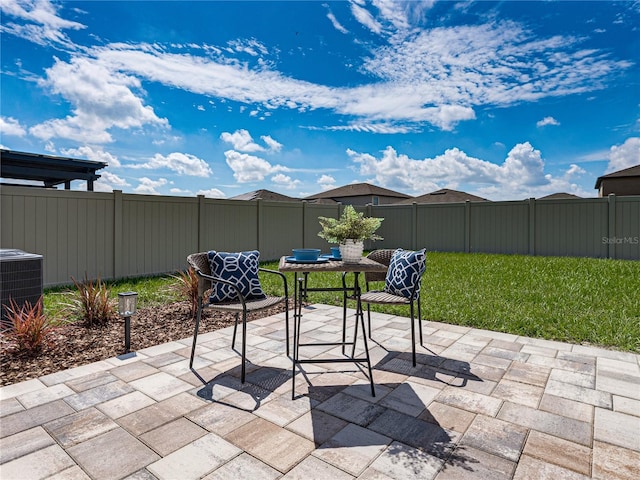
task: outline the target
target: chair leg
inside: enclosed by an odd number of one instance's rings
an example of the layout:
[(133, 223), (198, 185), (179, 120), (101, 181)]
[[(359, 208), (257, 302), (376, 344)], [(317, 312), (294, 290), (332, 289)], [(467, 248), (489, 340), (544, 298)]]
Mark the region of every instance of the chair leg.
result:
[(192, 348), (190, 359), (189, 368), (191, 369), (193, 364), (196, 346), (197, 337), (199, 328), (199, 324), (201, 319), (202, 309), (203, 308), (202, 303), (202, 299), (199, 299), (195, 327)]
[(232, 349), (235, 349), (235, 342), (237, 329), (238, 325), (239, 313), (236, 313), (235, 316), (235, 321), (233, 333), (232, 338)]
[(241, 370), (241, 383), (245, 384), (246, 366), (246, 354), (247, 332), (247, 314), (246, 310), (243, 310), (242, 327), (242, 350), (241, 354), (242, 360), (241, 358), (242, 363)]
[(412, 347), (412, 352), (413, 366), (416, 367), (416, 363), (415, 334), (415, 326), (414, 303), (412, 300), (410, 304), (411, 316), (411, 325)]
[(290, 337), (289, 316), (289, 308), (288, 297), (285, 301), (285, 319), (286, 341), (286, 355), (290, 357)]
[(423, 336), (422, 328), (421, 311), (421, 305), (419, 296), (417, 300), (418, 312), (418, 323), (419, 329), (420, 345), (424, 347)]
[(372, 338), (371, 331), (371, 319), (370, 304), (367, 304), (368, 323), (368, 328), (369, 334), (368, 334), (370, 339)]

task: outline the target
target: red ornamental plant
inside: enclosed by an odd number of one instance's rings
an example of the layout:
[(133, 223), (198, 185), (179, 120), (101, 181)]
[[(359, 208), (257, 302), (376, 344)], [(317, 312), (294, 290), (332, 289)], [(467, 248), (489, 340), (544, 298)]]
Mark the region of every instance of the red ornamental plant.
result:
[(198, 285), (199, 279), (195, 271), (191, 266), (189, 269), (183, 272), (179, 272), (178, 275), (173, 276), (177, 281), (173, 286), (174, 290), (182, 297), (190, 302), (190, 315), (194, 318), (197, 311), (198, 305)]
[(85, 323), (89, 326), (103, 325), (115, 317), (115, 310), (114, 305), (110, 302), (108, 289), (104, 283), (98, 278), (95, 283), (87, 279), (85, 274), (85, 280), (79, 283), (75, 278), (71, 277), (77, 289), (77, 297), (74, 302), (76, 307)]
[(50, 344), (50, 337), (54, 327), (48, 318), (43, 312), (43, 301), (42, 296), (33, 306), (27, 300), (21, 308), (13, 299), (10, 299), (10, 305), (6, 306), (8, 317), (13, 327), (5, 333), (9, 341), (17, 347), (20, 351), (24, 351), (30, 354), (37, 354), (46, 345)]

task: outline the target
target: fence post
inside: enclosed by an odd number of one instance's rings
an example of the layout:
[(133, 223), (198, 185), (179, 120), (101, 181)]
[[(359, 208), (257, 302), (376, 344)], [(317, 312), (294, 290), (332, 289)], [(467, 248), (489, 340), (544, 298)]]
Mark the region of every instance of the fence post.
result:
[(122, 244), (123, 236), (123, 221), (122, 190), (113, 190), (114, 212), (114, 221), (113, 230), (114, 234), (113, 255), (113, 273), (114, 279), (122, 278), (123, 274), (122, 265), (124, 261), (122, 253), (123, 253), (123, 248)]
[(465, 234), (464, 243), (465, 253), (470, 253), (471, 250), (470, 245), (470, 238), (471, 234), (470, 229), (470, 210), (471, 204), (469, 200), (465, 200), (465, 215), (464, 236)]
[(413, 202), (412, 205), (412, 249), (415, 250), (419, 249), (418, 242), (418, 224), (417, 217), (418, 219), (417, 210), (417, 202)]
[(615, 259), (616, 257), (616, 240), (615, 242), (616, 234), (616, 195), (612, 193), (608, 195), (608, 252), (608, 258)]
[(306, 200), (302, 200), (302, 204), (302, 248), (306, 248), (306, 234), (308, 230), (308, 225), (309, 221), (308, 216), (308, 211), (307, 207), (308, 203)]
[(264, 221), (263, 216), (264, 207), (262, 198), (258, 198), (256, 203), (257, 213), (256, 211), (257, 219), (257, 231), (256, 248), (258, 251), (262, 251), (262, 244), (264, 236), (263, 231)]
[(197, 236), (198, 240), (197, 251), (199, 252), (203, 251), (206, 240), (205, 235), (206, 237), (205, 227), (206, 223), (205, 218), (205, 207), (204, 203), (205, 199), (204, 195), (197, 195), (198, 207), (198, 226), (197, 224), (198, 234)]
[(529, 241), (528, 239), (529, 247), (529, 255), (535, 256), (535, 198), (531, 197), (533, 198), (529, 198)]

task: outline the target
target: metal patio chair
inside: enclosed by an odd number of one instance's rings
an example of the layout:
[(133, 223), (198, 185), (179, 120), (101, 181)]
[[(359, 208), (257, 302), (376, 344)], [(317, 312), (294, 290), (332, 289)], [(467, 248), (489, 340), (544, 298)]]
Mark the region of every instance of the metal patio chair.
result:
[[(196, 346), (198, 331), (203, 309), (208, 308), (215, 311), (235, 313), (235, 321), (231, 347), (235, 350), (235, 342), (239, 318), (242, 313), (242, 342), (241, 355), (242, 359), (241, 374), (241, 382), (245, 383), (246, 365), (247, 313), (255, 312), (269, 308), (283, 302), (285, 303), (286, 338), (286, 351), (289, 356), (289, 322), (287, 281), (285, 275), (277, 271), (258, 267), (258, 271), (277, 275), (282, 278), (284, 296), (266, 296), (262, 298), (244, 298), (238, 285), (224, 279), (212, 276), (211, 269), (207, 252), (190, 254), (187, 258), (188, 264), (193, 267), (199, 278), (198, 287), (198, 304), (194, 335), (189, 366), (192, 370)], [(205, 293), (216, 283), (226, 285), (237, 293), (237, 298), (227, 301), (218, 302), (212, 301), (211, 297), (204, 299)]]
[[(371, 338), (371, 317), (370, 304), (395, 305), (409, 305), (411, 318), (412, 346), (413, 366), (416, 367), (415, 332), (415, 306), (417, 306), (418, 322), (420, 345), (424, 347), (422, 329), (420, 296), (415, 294), (422, 277), (417, 278), (412, 287), (411, 295), (408, 297), (401, 296), (389, 293), (382, 290), (372, 290), (373, 284), (377, 282), (385, 282), (387, 273), (383, 272), (365, 273), (365, 282), (366, 292), (362, 293), (361, 298), (361, 302), (367, 304), (367, 311), (369, 334), (369, 338)], [(378, 249), (369, 253), (367, 257), (379, 263), (389, 266), (393, 255), (396, 249)]]

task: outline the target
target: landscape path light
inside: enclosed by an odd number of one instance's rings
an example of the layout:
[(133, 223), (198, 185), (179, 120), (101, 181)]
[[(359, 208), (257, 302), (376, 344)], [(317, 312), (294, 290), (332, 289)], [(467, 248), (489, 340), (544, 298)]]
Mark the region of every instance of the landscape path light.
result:
[(125, 355), (130, 354), (130, 318), (136, 313), (137, 301), (137, 292), (124, 292), (118, 294), (118, 312), (121, 317), (124, 317), (125, 325)]

